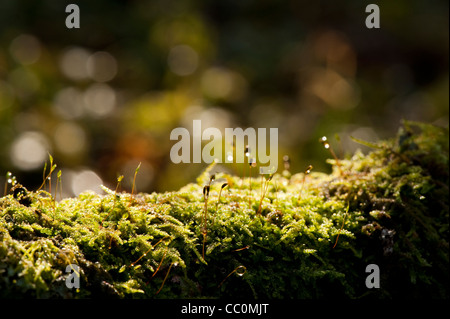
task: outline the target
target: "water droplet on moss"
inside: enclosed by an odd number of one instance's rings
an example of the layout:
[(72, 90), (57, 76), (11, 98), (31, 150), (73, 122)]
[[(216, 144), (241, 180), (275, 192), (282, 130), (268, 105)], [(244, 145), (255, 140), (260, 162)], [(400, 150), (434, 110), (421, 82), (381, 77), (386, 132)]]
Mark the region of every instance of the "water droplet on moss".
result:
[(327, 149), (331, 146), (330, 145), (327, 140), (327, 138), (328, 137), (324, 136), (320, 139), (320, 141), (325, 148)]
[(241, 265), (242, 266), (237, 267), (235, 271), (236, 275), (240, 277), (242, 277), (246, 272), (246, 267)]

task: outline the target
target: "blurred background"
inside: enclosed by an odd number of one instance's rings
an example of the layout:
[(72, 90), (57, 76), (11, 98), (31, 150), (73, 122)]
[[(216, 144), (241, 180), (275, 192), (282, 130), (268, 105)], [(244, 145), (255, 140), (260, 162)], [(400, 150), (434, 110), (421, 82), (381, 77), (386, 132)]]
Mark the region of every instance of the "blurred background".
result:
[[(414, 1), (376, 1), (381, 10), (381, 29), (367, 29), (365, 7), (374, 1), (351, 0), (339, 1), (293, 1), (247, 0), (213, 1), (155, 0), (151, 1), (113, 0), (79, 1), (36, 0), (0, 0), (0, 188), (2, 196), (8, 170), (27, 188), (36, 189), (42, 183), (44, 166), (50, 152), (58, 166), (53, 176), (61, 169), (64, 196), (74, 196), (87, 189), (101, 192), (100, 183), (115, 189), (118, 175), (125, 175), (121, 189), (131, 191), (135, 169), (142, 162), (136, 181), (137, 192), (176, 190), (194, 179), (208, 164), (173, 164), (168, 156), (174, 142), (169, 139), (171, 129), (178, 127), (192, 128), (192, 119), (201, 119), (203, 128), (216, 127), (222, 130), (226, 127), (279, 127), (279, 173), (283, 168), (282, 155), (289, 154), (292, 172), (301, 172), (311, 163), (317, 171), (330, 171), (324, 159), (332, 157), (317, 140), (325, 134), (339, 157), (351, 153), (362, 146), (350, 141), (349, 135), (370, 141), (392, 137), (397, 131), (402, 118), (449, 126), (448, 45), (448, 0)], [(81, 10), (81, 29), (67, 29), (65, 7), (75, 2)]]

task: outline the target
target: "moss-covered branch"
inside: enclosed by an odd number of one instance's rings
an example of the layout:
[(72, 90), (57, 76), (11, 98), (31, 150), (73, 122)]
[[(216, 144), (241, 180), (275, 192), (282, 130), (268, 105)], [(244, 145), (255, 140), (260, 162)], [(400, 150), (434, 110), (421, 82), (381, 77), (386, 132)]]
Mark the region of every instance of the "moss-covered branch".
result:
[[(378, 143), (370, 154), (355, 153), (352, 158), (339, 160), (339, 168), (332, 159), (333, 174), (312, 173), (306, 176), (285, 171), (269, 180), (262, 177), (243, 180), (220, 172), (211, 167), (200, 176), (195, 184), (190, 184), (175, 192), (144, 194), (119, 193), (105, 188), (106, 195), (87, 193), (57, 202), (45, 191), (31, 192), (18, 185), (0, 200), (0, 296), (5, 297), (79, 298), (111, 297), (126, 298), (209, 298), (232, 297), (268, 298), (348, 298), (449, 297), (449, 268), (448, 130), (424, 124), (405, 122), (395, 139)], [(381, 288), (368, 289), (365, 284), (367, 264), (378, 264), (381, 275)], [(70, 264), (78, 265), (80, 270), (80, 289), (66, 288), (66, 266)], [(204, 185), (210, 185), (207, 199), (204, 194)], [(268, 192), (261, 197), (265, 184)]]

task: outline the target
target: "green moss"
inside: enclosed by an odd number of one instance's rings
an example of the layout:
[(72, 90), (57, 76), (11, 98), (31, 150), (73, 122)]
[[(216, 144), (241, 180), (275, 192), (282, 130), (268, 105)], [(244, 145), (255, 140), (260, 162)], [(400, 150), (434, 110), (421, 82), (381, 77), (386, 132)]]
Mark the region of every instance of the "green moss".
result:
[[(369, 145), (375, 149), (367, 155), (357, 152), (351, 158), (339, 160), (340, 171), (332, 159), (333, 173), (329, 175), (313, 172), (304, 179), (304, 174), (277, 173), (269, 183), (268, 192), (261, 202), (261, 177), (244, 180), (218, 171), (212, 165), (197, 179), (197, 183), (188, 185), (175, 192), (130, 195), (104, 188), (107, 194), (103, 195), (88, 192), (56, 203), (46, 191), (11, 194), (0, 198), (0, 297), (79, 298), (210, 298), (233, 297), (268, 298), (360, 298), (449, 297), (448, 210), (448, 129), (417, 123), (405, 122), (395, 139)], [(381, 289), (367, 289), (365, 267), (373, 262), (381, 268)], [(68, 275), (65, 270), (70, 263), (80, 266), (81, 288), (67, 289), (65, 282)], [(205, 205), (203, 187), (209, 183), (213, 172), (216, 176), (210, 187), (207, 208), (207, 231), (205, 236), (203, 221)], [(218, 202), (218, 194), (224, 182), (228, 184)]]

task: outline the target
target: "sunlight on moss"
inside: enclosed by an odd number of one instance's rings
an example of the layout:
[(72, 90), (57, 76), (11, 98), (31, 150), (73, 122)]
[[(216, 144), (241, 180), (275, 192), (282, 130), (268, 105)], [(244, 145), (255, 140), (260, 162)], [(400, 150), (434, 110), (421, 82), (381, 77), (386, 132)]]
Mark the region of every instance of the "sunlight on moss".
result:
[[(368, 156), (357, 151), (351, 158), (330, 161), (334, 172), (329, 175), (313, 171), (305, 178), (304, 173), (276, 174), (269, 182), (266, 195), (261, 201), (261, 177), (243, 179), (217, 171), (214, 165), (209, 166), (197, 180), (175, 192), (144, 194), (119, 193), (103, 186), (106, 196), (88, 192), (57, 202), (45, 191), (26, 191), (17, 196), (9, 194), (0, 199), (0, 295), (4, 297), (75, 298), (113, 297), (118, 298), (209, 298), (234, 297), (267, 298), (349, 298), (374, 297), (425, 296), (448, 297), (448, 199), (448, 130), (418, 123), (405, 122), (395, 140), (379, 142)], [(364, 286), (365, 265), (375, 263), (384, 269), (381, 289), (369, 290)], [(81, 288), (67, 289), (65, 267), (73, 263), (80, 267)], [(203, 228), (205, 206), (203, 188), (210, 185), (207, 209), (206, 238)], [(203, 241), (206, 249), (202, 257)], [(232, 272), (244, 268), (245, 272)]]

